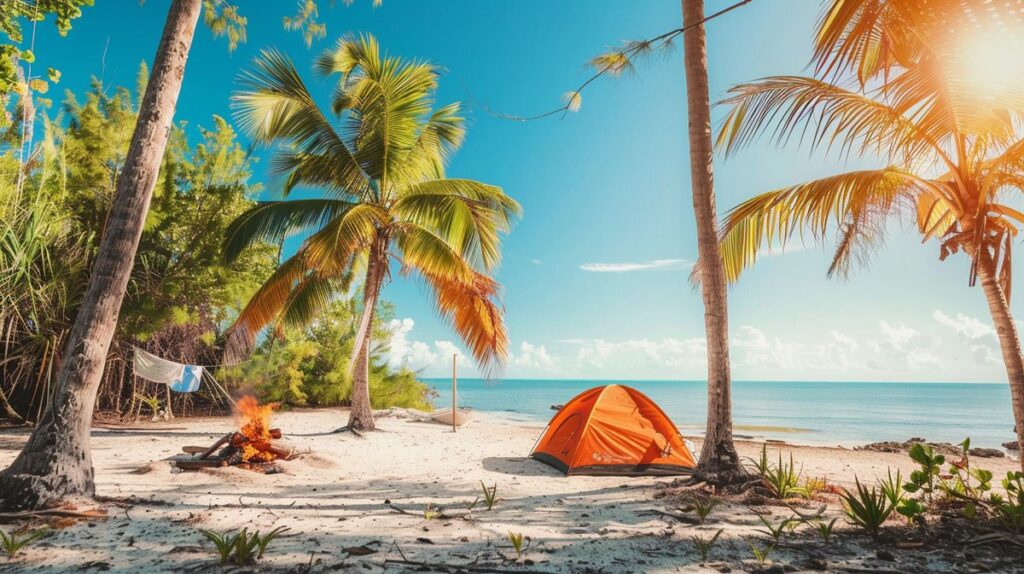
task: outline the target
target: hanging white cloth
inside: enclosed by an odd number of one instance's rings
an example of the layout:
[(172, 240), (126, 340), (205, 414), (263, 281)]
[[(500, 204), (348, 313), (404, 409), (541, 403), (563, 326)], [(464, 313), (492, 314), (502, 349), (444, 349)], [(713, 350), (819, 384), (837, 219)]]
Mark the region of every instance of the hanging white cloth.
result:
[(165, 384), (172, 384), (182, 379), (184, 373), (185, 365), (164, 359), (136, 347), (134, 347), (134, 371), (137, 376), (153, 382)]

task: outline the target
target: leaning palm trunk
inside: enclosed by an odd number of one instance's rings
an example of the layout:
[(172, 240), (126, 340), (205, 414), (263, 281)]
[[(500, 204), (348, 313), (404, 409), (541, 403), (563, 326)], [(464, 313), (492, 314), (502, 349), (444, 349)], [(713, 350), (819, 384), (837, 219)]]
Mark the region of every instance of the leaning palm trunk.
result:
[(51, 505), (65, 498), (93, 496), (95, 491), (89, 437), (96, 394), (139, 242), (170, 129), (189, 51), (201, 8), (201, 0), (175, 0), (170, 9), (123, 170), (118, 180), (116, 194), (109, 213), (106, 227), (91, 274), (88, 288), (69, 339), (54, 395), (32, 435), (12, 465), (0, 474), (0, 506), (11, 508), (36, 508)]
[[(1009, 308), (1006, 296), (995, 272), (995, 263), (984, 253), (978, 260), (978, 277), (987, 300), (1000, 344), (1011, 393), (1011, 399), (1019, 452), (1024, 453), (1024, 361), (1022, 357), (1020, 341), (1017, 329)], [(1024, 457), (1021, 457), (1021, 466), (1024, 471)]]
[(705, 314), (708, 361), (708, 408), (706, 432), (697, 473), (700, 479), (715, 483), (729, 483), (742, 472), (732, 439), (731, 396), (731, 380), (728, 341), (728, 322), (726, 280), (719, 251), (716, 208), (713, 184), (713, 165), (705, 33), (703, 25), (688, 27), (704, 19), (704, 0), (682, 0), (685, 27), (689, 28), (684, 36), (685, 66), (687, 88), (692, 196), (696, 219), (698, 250), (701, 263), (701, 284)]
[(358, 430), (375, 430), (369, 388), (370, 354), (373, 324), (377, 304), (387, 265), (387, 237), (380, 235), (370, 253), (368, 259), (366, 279), (364, 287), (364, 308), (358, 327), (355, 342), (352, 377), (353, 381), (348, 428)]

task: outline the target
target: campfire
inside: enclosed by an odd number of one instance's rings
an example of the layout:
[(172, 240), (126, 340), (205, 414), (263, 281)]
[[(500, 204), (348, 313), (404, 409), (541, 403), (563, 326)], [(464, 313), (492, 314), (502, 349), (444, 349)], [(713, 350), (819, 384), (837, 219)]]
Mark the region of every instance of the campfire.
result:
[(279, 440), (283, 437), (281, 430), (270, 426), (270, 418), (274, 408), (274, 404), (261, 405), (253, 396), (245, 396), (236, 403), (236, 417), (238, 421), (238, 430), (228, 433), (208, 447), (198, 446), (185, 446), (182, 451), (193, 456), (188, 459), (177, 460), (176, 465), (183, 470), (197, 470), (202, 468), (219, 467), (230, 465), (266, 473), (276, 472), (278, 470), (274, 462), (278, 460), (289, 460), (293, 455), (295, 450)]

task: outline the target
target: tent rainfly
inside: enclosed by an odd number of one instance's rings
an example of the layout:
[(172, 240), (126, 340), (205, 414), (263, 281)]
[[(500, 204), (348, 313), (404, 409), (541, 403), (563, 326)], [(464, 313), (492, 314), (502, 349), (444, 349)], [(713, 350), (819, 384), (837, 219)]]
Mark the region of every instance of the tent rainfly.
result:
[(647, 396), (633, 388), (619, 385), (608, 385), (587, 390), (572, 399), (553, 417), (531, 454), (532, 458), (545, 463), (569, 475), (590, 475), (657, 476), (690, 474), (696, 465), (695, 460), (678, 429), (665, 413)]

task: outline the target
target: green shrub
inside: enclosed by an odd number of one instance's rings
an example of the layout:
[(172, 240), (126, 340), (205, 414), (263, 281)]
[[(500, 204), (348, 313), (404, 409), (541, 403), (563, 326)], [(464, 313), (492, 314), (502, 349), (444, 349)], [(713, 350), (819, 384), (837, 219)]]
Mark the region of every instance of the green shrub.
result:
[(279, 535), (290, 529), (286, 527), (278, 527), (265, 534), (258, 531), (250, 534), (247, 528), (234, 533), (230, 531), (221, 533), (210, 530), (198, 530), (202, 535), (213, 543), (217, 551), (221, 565), (226, 565), (234, 557), (234, 563), (239, 566), (244, 566), (257, 560), (262, 559), (270, 543)]
[(1001, 481), (1005, 493), (1005, 497), (995, 493), (990, 494), (990, 502), (994, 509), (997, 517), (1006, 529), (1018, 534), (1024, 532), (1024, 472), (1019, 471), (1007, 472), (1006, 478)]
[(935, 453), (931, 446), (918, 443), (911, 446), (909, 450), (909, 457), (921, 467), (911, 472), (908, 483), (904, 484), (904, 490), (911, 493), (921, 492), (930, 503), (936, 488), (936, 482), (941, 472), (941, 466), (946, 461), (943, 455)]
[(882, 525), (888, 518), (893, 510), (893, 507), (884, 493), (874, 487), (869, 488), (863, 485), (855, 477), (856, 487), (856, 492), (844, 491), (841, 497), (845, 513), (851, 523), (862, 528), (877, 540)]
[(796, 470), (792, 454), (790, 454), (788, 463), (784, 462), (780, 451), (777, 464), (773, 465), (768, 461), (766, 444), (765, 445), (758, 460), (755, 465), (765, 485), (771, 490), (772, 494), (780, 499), (785, 499), (797, 496), (806, 496), (808, 492), (805, 488), (800, 486), (801, 472)]
[[(349, 404), (352, 391), (350, 364), (354, 334), (353, 324), (357, 317), (352, 300), (339, 300), (330, 305), (326, 313), (304, 329), (291, 328), (268, 338), (256, 348), (248, 362), (220, 371), (227, 385), (254, 387), (262, 400), (289, 406), (333, 406)], [(387, 350), (386, 345), (376, 344), (372, 350), (369, 384), (372, 408), (398, 407), (430, 410), (431, 388), (417, 379), (415, 372), (405, 368), (391, 368), (383, 358)], [(376, 317), (372, 335), (375, 341), (387, 341), (391, 335), (386, 319), (394, 314), (389, 304), (383, 302)]]

